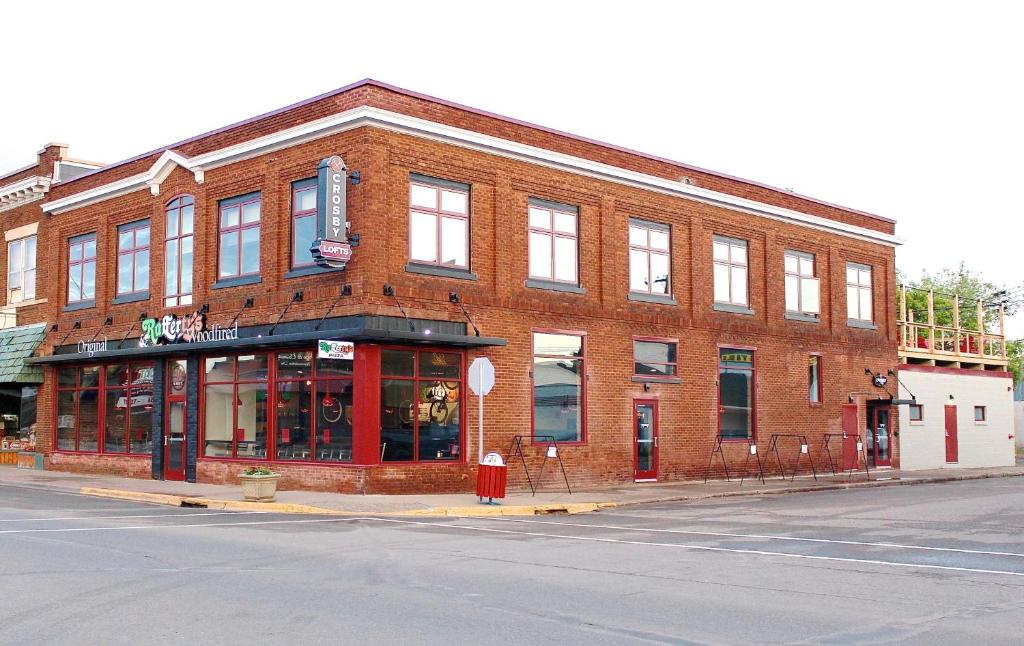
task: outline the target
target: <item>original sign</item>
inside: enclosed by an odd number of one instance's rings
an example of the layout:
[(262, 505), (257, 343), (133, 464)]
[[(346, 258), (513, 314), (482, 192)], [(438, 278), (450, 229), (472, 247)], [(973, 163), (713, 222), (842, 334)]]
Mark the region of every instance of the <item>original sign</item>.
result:
[(322, 267), (344, 268), (352, 256), (352, 249), (348, 238), (346, 208), (347, 169), (341, 156), (334, 155), (323, 160), (318, 164), (317, 205), (317, 238), (310, 249), (315, 263)]
[(318, 343), (318, 358), (329, 359), (354, 360), (354, 343), (347, 341), (320, 340)]
[(105, 336), (102, 341), (96, 342), (92, 342), (78, 341), (78, 353), (82, 353), (87, 354), (88, 357), (93, 357), (95, 353), (105, 351), (108, 349), (107, 344), (107, 339)]

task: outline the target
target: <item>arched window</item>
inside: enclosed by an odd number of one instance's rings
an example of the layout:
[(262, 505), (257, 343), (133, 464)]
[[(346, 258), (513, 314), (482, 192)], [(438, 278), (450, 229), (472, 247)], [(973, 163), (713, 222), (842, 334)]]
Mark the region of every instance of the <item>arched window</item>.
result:
[(184, 194), (172, 200), (166, 205), (165, 282), (165, 306), (190, 305), (193, 301), (193, 261), (194, 197)]

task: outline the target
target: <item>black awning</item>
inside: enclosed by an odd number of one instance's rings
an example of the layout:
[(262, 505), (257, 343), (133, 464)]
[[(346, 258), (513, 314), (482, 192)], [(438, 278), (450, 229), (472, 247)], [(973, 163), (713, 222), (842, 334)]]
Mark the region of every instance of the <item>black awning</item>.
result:
[[(305, 345), (318, 340), (344, 340), (356, 342), (388, 342), (404, 344), (431, 345), (468, 348), (506, 345), (506, 339), (465, 334), (465, 325), (448, 321), (436, 321), (379, 316), (352, 316), (328, 319), (322, 329), (313, 329), (317, 321), (294, 322), (278, 326), (282, 333), (267, 334), (271, 326), (255, 326), (238, 329), (239, 339), (173, 344), (139, 347), (137, 339), (129, 339), (109, 350), (96, 352), (91, 357), (84, 353), (65, 351), (62, 347), (52, 356), (26, 358), (27, 364), (51, 364), (80, 363), (84, 361), (101, 362), (111, 359), (143, 358), (198, 353), (267, 349)], [(67, 350), (78, 349), (76, 345), (66, 346)]]

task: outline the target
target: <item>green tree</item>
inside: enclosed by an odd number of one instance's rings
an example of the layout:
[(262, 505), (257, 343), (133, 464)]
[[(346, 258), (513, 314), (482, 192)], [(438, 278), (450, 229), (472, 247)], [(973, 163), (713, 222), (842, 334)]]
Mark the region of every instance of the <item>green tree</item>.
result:
[(1020, 383), (1024, 369), (1024, 339), (1020, 339), (1007, 342), (1007, 353), (1009, 361), (1008, 370), (1012, 373), (1014, 384)]

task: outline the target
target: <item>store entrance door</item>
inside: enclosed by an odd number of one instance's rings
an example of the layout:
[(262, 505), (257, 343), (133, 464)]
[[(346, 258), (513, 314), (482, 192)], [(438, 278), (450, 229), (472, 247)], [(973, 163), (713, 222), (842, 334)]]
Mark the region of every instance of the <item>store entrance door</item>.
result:
[(658, 417), (657, 400), (634, 400), (635, 476), (635, 481), (652, 481), (657, 479), (658, 465)]
[(869, 464), (873, 467), (880, 467), (891, 466), (891, 437), (889, 421), (890, 406), (887, 401), (885, 404), (875, 405), (869, 405), (867, 411), (868, 428), (866, 434), (867, 444), (866, 448)]
[(168, 362), (168, 369), (166, 390), (167, 394), (167, 402), (165, 412), (164, 453), (164, 480), (185, 481), (186, 453), (186, 360), (173, 360)]
[(185, 400), (173, 400), (168, 401), (166, 415), (167, 424), (164, 439), (165, 454), (164, 461), (164, 480), (184, 481), (185, 477)]
[(945, 459), (947, 463), (958, 463), (958, 438), (957, 409), (957, 405), (946, 405), (944, 418), (945, 428)]

